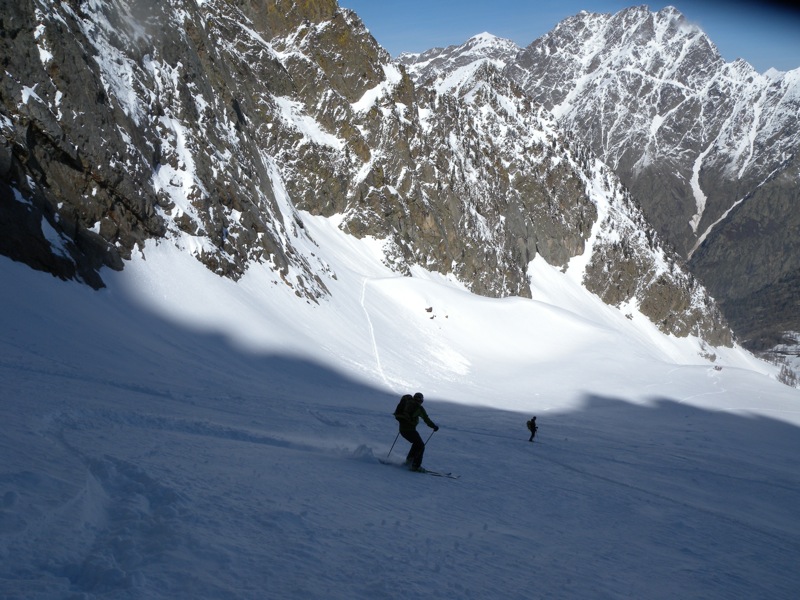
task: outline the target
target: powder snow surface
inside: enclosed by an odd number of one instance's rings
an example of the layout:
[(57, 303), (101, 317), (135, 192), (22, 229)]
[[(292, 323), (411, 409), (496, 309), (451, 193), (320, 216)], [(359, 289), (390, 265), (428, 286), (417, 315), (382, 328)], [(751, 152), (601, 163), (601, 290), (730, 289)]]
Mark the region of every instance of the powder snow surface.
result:
[[(317, 304), (299, 299), (266, 267), (254, 266), (238, 284), (217, 276), (168, 244), (151, 244), (120, 273), (103, 273), (110, 286), (99, 292), (60, 281), (0, 257), (0, 386), (0, 598), (194, 599), (567, 598), (797, 598), (800, 585), (800, 393), (774, 382), (775, 370), (738, 349), (709, 349), (697, 341), (665, 337), (635, 311), (627, 316), (584, 292), (573, 273), (563, 274), (537, 259), (529, 267), (535, 298), (494, 300), (473, 296), (448, 279), (418, 270), (413, 278), (400, 278), (381, 265), (378, 241), (347, 238), (329, 220), (301, 215), (335, 279), (322, 275), (333, 296)], [(391, 414), (401, 394), (422, 390), (429, 415), (442, 428), (429, 439), (424, 465), (461, 474), (458, 480), (429, 477), (379, 463), (379, 458), (401, 461), (409, 447), (401, 437), (390, 452), (397, 430)], [(524, 422), (536, 414), (540, 428), (535, 443), (529, 443)]]

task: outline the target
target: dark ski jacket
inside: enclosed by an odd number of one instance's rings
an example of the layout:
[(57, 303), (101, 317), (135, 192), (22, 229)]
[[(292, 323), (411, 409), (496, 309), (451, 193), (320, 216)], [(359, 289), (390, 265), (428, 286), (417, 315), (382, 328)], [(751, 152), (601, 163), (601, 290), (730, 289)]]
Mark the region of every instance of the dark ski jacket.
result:
[(431, 428), (435, 428), (436, 427), (435, 423), (431, 421), (427, 413), (421, 403), (413, 403), (416, 405), (410, 410), (409, 414), (404, 414), (400, 413), (395, 415), (399, 423), (399, 427), (401, 431), (405, 430), (407, 431), (416, 429), (420, 418)]

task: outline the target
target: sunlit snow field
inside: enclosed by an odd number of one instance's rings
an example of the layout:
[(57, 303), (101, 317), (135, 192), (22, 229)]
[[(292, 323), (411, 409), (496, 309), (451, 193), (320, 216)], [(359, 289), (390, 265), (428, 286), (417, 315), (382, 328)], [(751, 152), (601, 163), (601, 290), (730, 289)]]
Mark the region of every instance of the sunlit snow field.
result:
[[(151, 244), (120, 273), (103, 272), (109, 288), (95, 292), (0, 258), (0, 384), (0, 599), (252, 598), (355, 599), (398, 598), (646, 598), (795, 599), (800, 591), (800, 392), (775, 382), (776, 369), (737, 349), (719, 349), (664, 336), (632, 308), (609, 308), (578, 285), (578, 268), (562, 273), (538, 259), (529, 267), (535, 298), (494, 300), (473, 296), (455, 282), (420, 270), (402, 279), (382, 265), (379, 242), (346, 237), (329, 220), (302, 215), (315, 246), (304, 249), (328, 265), (335, 278), (322, 276), (332, 295), (318, 303), (299, 298), (267, 266), (255, 266), (237, 283), (217, 276), (169, 243)], [(426, 409), (441, 429), (429, 439), (423, 466), (459, 474), (459, 480), (432, 477), (381, 464), (378, 459), (403, 460), (409, 444), (400, 437), (391, 414), (401, 394), (423, 391)], [(535, 414), (540, 425), (535, 443), (529, 443), (525, 421)], [(421, 423), (423, 440), (432, 432)]]

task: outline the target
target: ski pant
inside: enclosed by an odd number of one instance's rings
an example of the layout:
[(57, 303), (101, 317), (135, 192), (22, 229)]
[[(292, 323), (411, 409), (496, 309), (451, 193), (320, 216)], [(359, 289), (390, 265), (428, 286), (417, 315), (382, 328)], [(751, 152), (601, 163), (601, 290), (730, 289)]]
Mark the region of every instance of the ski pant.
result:
[(412, 444), (405, 461), (411, 464), (412, 469), (418, 469), (421, 465), (422, 460), (425, 448), (425, 445), (419, 433), (416, 429), (403, 429), (401, 428), (399, 432), (401, 436)]

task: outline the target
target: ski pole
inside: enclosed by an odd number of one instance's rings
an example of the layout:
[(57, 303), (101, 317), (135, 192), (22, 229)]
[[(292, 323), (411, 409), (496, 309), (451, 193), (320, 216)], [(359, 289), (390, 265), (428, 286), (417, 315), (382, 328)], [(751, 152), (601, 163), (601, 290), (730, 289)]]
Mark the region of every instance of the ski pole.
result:
[(431, 438), (435, 432), (435, 430), (433, 430), (425, 442), (425, 446)]
[(389, 453), (387, 453), (387, 460), (393, 449), (394, 445), (395, 445), (397, 440), (399, 437), (400, 434), (399, 431), (389, 451)]

